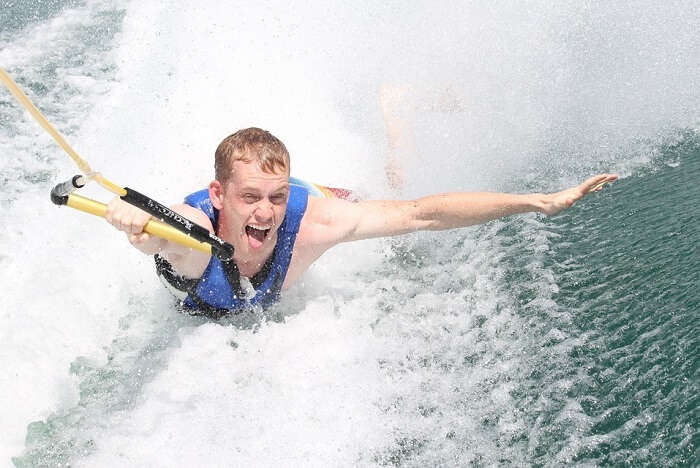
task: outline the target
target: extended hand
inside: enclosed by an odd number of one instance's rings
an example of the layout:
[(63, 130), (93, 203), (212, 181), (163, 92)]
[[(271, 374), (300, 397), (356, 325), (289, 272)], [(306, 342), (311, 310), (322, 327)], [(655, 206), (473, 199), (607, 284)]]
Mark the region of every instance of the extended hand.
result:
[(145, 226), (151, 218), (151, 215), (136, 207), (123, 201), (119, 197), (115, 197), (107, 206), (105, 215), (105, 219), (117, 229), (126, 233), (131, 243), (135, 245), (147, 242), (151, 237), (148, 233), (142, 232)]
[(579, 200), (589, 193), (601, 190), (605, 184), (615, 181), (619, 177), (615, 174), (600, 174), (590, 178), (578, 186), (554, 193), (545, 195), (541, 212), (547, 215), (554, 215), (572, 206), (575, 202)]

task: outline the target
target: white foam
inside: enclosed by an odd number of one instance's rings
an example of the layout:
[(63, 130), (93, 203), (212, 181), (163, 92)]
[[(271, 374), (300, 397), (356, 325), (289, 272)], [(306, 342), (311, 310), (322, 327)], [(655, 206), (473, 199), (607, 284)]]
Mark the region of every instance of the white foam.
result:
[(382, 438), (382, 422), (374, 401), (381, 394), (383, 381), (373, 358), (377, 344), (362, 313), (347, 317), (336, 317), (328, 301), (320, 300), (308, 305), (303, 314), (283, 324), (268, 324), (255, 333), (209, 324), (183, 334), (181, 346), (169, 351), (168, 366), (145, 390), (142, 396), (143, 404), (126, 416), (104, 438), (98, 439), (99, 453), (83, 462), (86, 466), (129, 463), (165, 466), (176, 464), (204, 464), (210, 466), (223, 466), (235, 459), (236, 463), (271, 466), (278, 464), (322, 466), (355, 458), (357, 448), (374, 439)]
[[(3, 130), (9, 137), (2, 142), (3, 202), (3, 225), (0, 278), (3, 298), (0, 361), (5, 371), (0, 378), (0, 399), (3, 409), (0, 445), (0, 459), (5, 460), (22, 452), (27, 423), (44, 418), (57, 409), (74, 405), (77, 399), (76, 383), (68, 372), (69, 364), (79, 355), (102, 358), (102, 347), (115, 330), (122, 297), (117, 292), (128, 283), (110, 288), (105, 281), (103, 262), (110, 244), (103, 239), (106, 229), (100, 229), (76, 213), (57, 209), (49, 203), (50, 184), (59, 180), (48, 180), (57, 168), (67, 177), (76, 169), (30, 117), (16, 108), (7, 108), (7, 112), (16, 115)], [(45, 79), (55, 79), (56, 88), (39, 95), (25, 88), (49, 119), (63, 132), (72, 135), (85, 117), (84, 113), (105, 90), (105, 75), (94, 68), (97, 56), (101, 54), (98, 44), (80, 44), (84, 28), (94, 25), (96, 16), (115, 7), (107, 2), (96, 2), (83, 8), (69, 9), (54, 18), (2, 38), (8, 41), (0, 50), (0, 62), (4, 68), (27, 81), (51, 86)], [(81, 64), (60, 63), (61, 57), (70, 62), (71, 54), (82, 53)], [(50, 67), (53, 62), (57, 65), (57, 76), (45, 75), (42, 67)], [(109, 61), (104, 56), (102, 66)]]

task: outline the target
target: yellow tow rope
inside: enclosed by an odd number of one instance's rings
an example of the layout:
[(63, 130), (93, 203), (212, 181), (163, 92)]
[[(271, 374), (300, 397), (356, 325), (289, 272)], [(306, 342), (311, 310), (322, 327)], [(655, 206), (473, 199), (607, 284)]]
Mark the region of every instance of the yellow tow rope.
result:
[[(0, 80), (18, 101), (73, 160), (81, 171), (85, 174), (87, 179), (93, 179), (106, 189), (111, 192), (122, 197), (127, 195), (126, 189), (108, 180), (99, 173), (95, 173), (86, 161), (80, 157), (76, 151), (70, 146), (63, 136), (59, 133), (6, 72), (0, 67)], [(173, 227), (152, 218), (144, 228), (145, 232), (170, 241), (176, 242), (187, 247), (199, 250), (211, 254), (211, 245), (198, 241)], [(106, 210), (105, 204), (71, 193), (66, 204), (74, 208), (94, 215), (104, 217)]]
[[(81, 158), (78, 154), (68, 143), (65, 139), (51, 124), (46, 118), (23, 92), (10, 76), (0, 67), (0, 80), (20, 103), (35, 119), (44, 129), (74, 161), (81, 171), (85, 174), (91, 174), (93, 171), (85, 160)], [(94, 179), (106, 189), (120, 196), (126, 195), (125, 189), (111, 182), (99, 174), (95, 174)]]

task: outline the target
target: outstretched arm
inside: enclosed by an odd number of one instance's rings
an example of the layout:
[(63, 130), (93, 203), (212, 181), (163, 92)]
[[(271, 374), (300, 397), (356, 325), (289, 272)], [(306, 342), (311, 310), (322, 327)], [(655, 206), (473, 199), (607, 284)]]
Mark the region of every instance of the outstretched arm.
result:
[(460, 193), (434, 195), (411, 201), (371, 201), (352, 204), (337, 200), (318, 200), (310, 205), (309, 232), (312, 243), (323, 245), (327, 248), (341, 242), (378, 237), (398, 235), (421, 230), (443, 230), (464, 227), (519, 213), (536, 212), (553, 215), (564, 210), (589, 193), (600, 190), (603, 185), (618, 179), (614, 174), (599, 174), (574, 187), (551, 194)]

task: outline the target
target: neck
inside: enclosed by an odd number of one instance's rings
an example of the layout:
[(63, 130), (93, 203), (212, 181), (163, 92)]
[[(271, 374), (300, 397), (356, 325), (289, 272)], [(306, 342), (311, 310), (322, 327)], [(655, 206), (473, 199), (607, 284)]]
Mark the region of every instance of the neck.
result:
[(262, 247), (258, 250), (251, 250), (247, 242), (247, 238), (229, 232), (228, 233), (223, 224), (217, 235), (234, 246), (234, 260), (242, 276), (252, 277), (261, 270), (267, 260), (273, 254), (277, 239), (276, 231), (272, 238), (268, 239)]
[(249, 256), (242, 256), (234, 255), (234, 259), (241, 275), (248, 277), (252, 277), (260, 271), (268, 259), (272, 255), (274, 248), (274, 244), (268, 253), (263, 255)]

